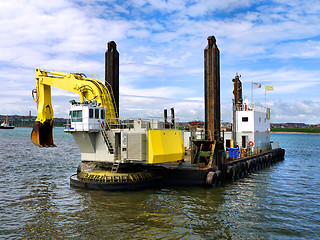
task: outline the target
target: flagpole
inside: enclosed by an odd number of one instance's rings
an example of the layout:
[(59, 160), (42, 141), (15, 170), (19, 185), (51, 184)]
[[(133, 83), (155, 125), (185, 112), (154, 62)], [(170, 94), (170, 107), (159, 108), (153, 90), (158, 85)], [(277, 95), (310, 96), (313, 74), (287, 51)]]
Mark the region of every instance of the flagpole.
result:
[(266, 105), (266, 85), (265, 87), (265, 107)]
[(251, 108), (253, 108), (253, 83), (252, 81), (252, 85), (251, 98)]

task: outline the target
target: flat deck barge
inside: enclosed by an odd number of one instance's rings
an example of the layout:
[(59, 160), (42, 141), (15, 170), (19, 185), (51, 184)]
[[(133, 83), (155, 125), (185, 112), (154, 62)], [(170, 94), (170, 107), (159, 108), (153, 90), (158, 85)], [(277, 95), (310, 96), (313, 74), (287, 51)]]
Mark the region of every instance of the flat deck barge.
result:
[(154, 165), (141, 165), (140, 168), (152, 173), (152, 178), (138, 179), (135, 181), (125, 181), (120, 177), (114, 178), (111, 182), (89, 180), (85, 181), (78, 178), (76, 174), (71, 176), (70, 179), (71, 185), (81, 188), (96, 190), (123, 191), (130, 190), (140, 190), (156, 186), (160, 187), (165, 186), (218, 186), (223, 182), (229, 180), (236, 180), (249, 174), (271, 165), (284, 159), (285, 149), (278, 148), (263, 153), (236, 159), (230, 159), (223, 165), (220, 171), (216, 166), (211, 167), (203, 166), (200, 164), (191, 164), (191, 160), (190, 155), (187, 154), (183, 162), (169, 163)]

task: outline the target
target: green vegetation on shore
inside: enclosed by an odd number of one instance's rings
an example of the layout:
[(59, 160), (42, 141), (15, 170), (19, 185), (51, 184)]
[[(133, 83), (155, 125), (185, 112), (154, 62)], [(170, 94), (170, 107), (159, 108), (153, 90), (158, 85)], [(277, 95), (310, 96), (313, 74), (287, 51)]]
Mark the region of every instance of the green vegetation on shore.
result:
[[(23, 120), (25, 121), (18, 120), (14, 120), (16, 121), (9, 121), (11, 125), (15, 126), (16, 127), (33, 127), (33, 126), (35, 122), (36, 121), (29, 121)], [(66, 125), (67, 121), (67, 120), (63, 121), (53, 121), (53, 127), (64, 127)]]
[[(0, 124), (6, 120), (8, 116), (8, 122), (12, 125), (18, 127), (33, 127), (34, 124), (36, 120), (37, 116), (33, 116), (29, 115), (30, 116), (11, 115), (0, 115)], [(64, 127), (67, 123), (68, 120), (64, 118), (54, 118), (53, 121), (53, 126), (56, 127)]]
[(271, 132), (293, 132), (310, 133), (320, 133), (320, 127), (310, 127), (308, 128), (271, 128)]

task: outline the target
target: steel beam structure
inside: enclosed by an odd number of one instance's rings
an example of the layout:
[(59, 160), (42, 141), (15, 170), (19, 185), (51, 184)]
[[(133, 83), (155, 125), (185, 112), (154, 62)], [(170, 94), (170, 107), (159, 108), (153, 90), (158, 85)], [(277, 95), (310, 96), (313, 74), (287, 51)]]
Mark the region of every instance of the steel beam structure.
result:
[(210, 36), (206, 39), (208, 40), (208, 44), (204, 50), (204, 62), (205, 70), (204, 75), (205, 103), (205, 124), (206, 140), (215, 140), (220, 143), (220, 52), (216, 44), (216, 40), (214, 36)]
[(108, 45), (108, 48), (105, 54), (105, 85), (108, 86), (108, 84), (111, 88), (114, 96), (114, 99), (118, 115), (117, 117), (119, 117), (119, 53), (117, 50), (117, 46), (115, 42), (113, 41), (109, 41), (107, 47)]

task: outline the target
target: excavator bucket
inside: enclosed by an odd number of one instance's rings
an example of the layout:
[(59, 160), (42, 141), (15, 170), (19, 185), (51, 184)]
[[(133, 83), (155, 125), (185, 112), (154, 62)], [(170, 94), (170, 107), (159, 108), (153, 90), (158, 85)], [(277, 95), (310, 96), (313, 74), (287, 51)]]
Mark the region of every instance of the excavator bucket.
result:
[(53, 142), (52, 126), (52, 122), (47, 121), (43, 123), (36, 121), (33, 127), (33, 130), (31, 134), (31, 139), (34, 144), (40, 147), (56, 147), (56, 146)]

